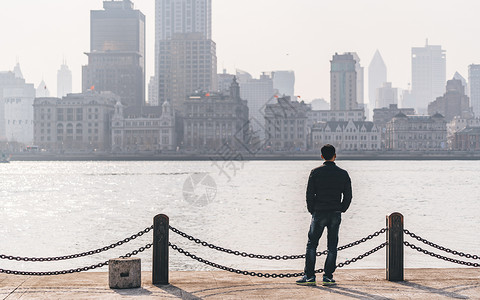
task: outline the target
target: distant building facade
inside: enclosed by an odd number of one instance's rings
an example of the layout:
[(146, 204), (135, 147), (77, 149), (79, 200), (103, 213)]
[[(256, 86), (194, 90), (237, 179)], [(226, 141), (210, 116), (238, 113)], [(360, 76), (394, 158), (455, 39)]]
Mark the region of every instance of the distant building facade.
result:
[(181, 143), (181, 148), (186, 150), (217, 151), (223, 147), (240, 150), (244, 148), (249, 136), (249, 109), (247, 105), (247, 101), (240, 98), (240, 88), (235, 78), (230, 87), (229, 94), (204, 92), (199, 92), (188, 97), (184, 103), (183, 130), (184, 130), (183, 139)]
[(455, 145), (455, 134), (460, 131), (466, 128), (476, 127), (480, 127), (480, 119), (478, 118), (463, 118), (458, 116), (453, 118), (448, 124), (447, 122), (447, 137), (449, 149), (454, 149)]
[(445, 118), (441, 114), (436, 114), (432, 116), (408, 116), (402, 113), (398, 113), (386, 126), (386, 150), (405, 151), (434, 151), (447, 150), (447, 131)]
[(450, 122), (454, 117), (458, 116), (464, 118), (473, 118), (473, 113), (471, 110), (468, 96), (465, 95), (465, 89), (463, 85), (461, 80), (453, 79), (447, 82), (445, 94), (441, 97), (437, 97), (435, 101), (431, 102), (428, 106), (428, 111), (429, 115), (434, 115), (432, 114), (438, 113), (442, 114), (445, 118), (447, 122)]
[(249, 73), (237, 69), (236, 75), (240, 86), (240, 92), (241, 98), (247, 100), (249, 108), (250, 125), (254, 134), (262, 140), (265, 138), (265, 128), (264, 126), (265, 110), (266, 104), (276, 103), (275, 92), (273, 85), (273, 81), (270, 75), (266, 73), (262, 73), (258, 79), (252, 77)]
[(388, 82), (383, 82), (385, 83), (382, 83), (381, 87), (377, 88), (376, 95), (376, 101), (375, 108), (389, 107), (392, 104), (398, 104), (398, 89), (396, 88), (392, 88), (392, 83)]
[(60, 98), (67, 95), (67, 94), (72, 93), (72, 73), (64, 61), (60, 68), (57, 72), (57, 97)]
[(198, 91), (217, 91), (217, 68), (216, 45), (212, 40), (206, 39), (199, 33), (187, 33), (183, 34), (175, 34), (171, 39), (159, 41), (159, 56), (157, 57), (159, 64), (159, 69), (156, 76), (158, 81), (158, 94), (159, 104), (168, 101), (173, 105), (174, 109), (181, 111), (183, 107), (183, 103), (187, 96)]
[(228, 74), (225, 68), (222, 73), (217, 74), (217, 82), (218, 92), (220, 92), (229, 91), (232, 81), (235, 76), (234, 74)]
[(418, 113), (422, 114), (426, 113), (428, 105), (430, 102), (443, 95), (446, 81), (446, 51), (439, 45), (428, 45), (428, 40), (425, 47), (412, 47), (412, 93), (415, 103), (414, 107)]
[(318, 122), (341, 121), (339, 122), (350, 121), (365, 121), (366, 117), (365, 118), (365, 113), (363, 109), (347, 110), (349, 111), (339, 110), (340, 111), (334, 110), (319, 110), (309, 109), (307, 111), (308, 121), (307, 123), (309, 127)]
[(111, 120), (114, 109), (114, 104), (119, 101), (119, 97), (110, 92), (87, 92), (79, 94), (69, 94), (61, 99), (59, 98), (36, 98), (33, 106), (34, 110), (34, 143), (43, 149), (50, 151), (110, 151), (111, 145)]
[(116, 103), (115, 110), (112, 120), (112, 152), (131, 152), (152, 151), (157, 153), (163, 151), (172, 151), (176, 149), (177, 144), (175, 130), (175, 112), (167, 100), (162, 106), (130, 107), (125, 107), (119, 102)]
[(333, 144), (338, 151), (377, 151), (381, 149), (381, 134), (380, 132), (373, 122), (365, 121), (337, 121), (319, 122), (313, 125), (311, 129), (311, 149), (319, 151), (324, 144)]
[(387, 68), (385, 63), (379, 51), (377, 49), (370, 63), (368, 68), (369, 94), (369, 105), (372, 109), (376, 107), (377, 108), (376, 104), (377, 94), (377, 89), (381, 87), (384, 82), (387, 82)]
[(480, 117), (480, 64), (470, 64), (468, 70), (468, 79), (469, 93), (471, 101), (471, 105), (473, 109), (475, 116)]
[(18, 63), (16, 67), (16, 72), (0, 72), (0, 141), (15, 142), (26, 144), (31, 144), (33, 141), (33, 103), (36, 91), (33, 84), (28, 84), (22, 76)]
[(118, 95), (125, 106), (140, 106), (145, 104), (145, 15), (134, 7), (133, 3), (129, 0), (122, 0), (118, 1), (103, 1), (103, 10), (92, 10), (90, 17), (90, 52), (86, 54), (88, 58), (88, 65), (82, 67), (82, 90), (109, 91)]
[(398, 104), (392, 104), (388, 106), (390, 107), (386, 107), (374, 109), (373, 122), (381, 132), (382, 149), (385, 149), (386, 141), (386, 131), (387, 123), (391, 121), (397, 114), (401, 113), (405, 115), (414, 115), (416, 111), (412, 108), (398, 108)]
[(42, 80), (39, 84), (36, 89), (36, 97), (50, 97), (50, 92), (44, 80), (42, 78)]
[(358, 108), (363, 108), (365, 104), (364, 97), (364, 68), (360, 63), (360, 58), (356, 52), (352, 52), (353, 57), (355, 61), (356, 82), (356, 90), (357, 102), (359, 106)]
[(273, 82), (273, 87), (279, 95), (284, 96), (285, 96), (295, 97), (295, 75), (294, 71), (274, 71), (271, 73), (271, 77)]
[(295, 151), (308, 149), (308, 137), (309, 131), (308, 124), (308, 117), (307, 113), (310, 107), (302, 101), (292, 100), (290, 97), (286, 96), (277, 98), (277, 103), (271, 104), (266, 104), (265, 113), (266, 144), (270, 149), (278, 151), (284, 150)]
[(460, 131), (455, 133), (454, 138), (453, 150), (468, 151), (480, 151), (480, 127), (467, 127)]
[(357, 95), (357, 85), (356, 62), (353, 55), (350, 53), (346, 53), (341, 55), (337, 54), (334, 55), (331, 61), (330, 84), (331, 98), (330, 100), (331, 110), (350, 110), (358, 108)]
[(158, 83), (155, 77), (156, 76), (151, 76), (150, 79), (148, 86), (148, 105), (153, 106), (159, 106), (158, 93)]
[(212, 0), (155, 0), (155, 78), (157, 82), (158, 96), (158, 106), (168, 100), (177, 112), (182, 110), (184, 101), (187, 97), (196, 91), (217, 91), (217, 69), (216, 46), (212, 39)]

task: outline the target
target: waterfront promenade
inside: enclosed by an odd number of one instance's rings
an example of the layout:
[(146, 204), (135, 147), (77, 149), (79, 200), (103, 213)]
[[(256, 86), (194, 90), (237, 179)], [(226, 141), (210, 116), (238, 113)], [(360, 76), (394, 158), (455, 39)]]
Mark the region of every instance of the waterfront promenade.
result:
[(126, 290), (113, 290), (108, 288), (108, 273), (94, 272), (56, 276), (36, 277), (0, 274), (0, 299), (10, 300), (17, 299), (303, 299), (461, 299), (480, 299), (480, 270), (472, 268), (462, 268), (458, 269), (405, 269), (405, 282), (390, 282), (385, 279), (385, 269), (340, 269), (334, 274), (338, 284), (332, 287), (307, 287), (294, 285), (296, 278), (269, 279), (244, 276), (221, 271), (170, 272), (170, 286), (155, 286), (151, 284), (151, 272), (142, 272), (142, 288)]

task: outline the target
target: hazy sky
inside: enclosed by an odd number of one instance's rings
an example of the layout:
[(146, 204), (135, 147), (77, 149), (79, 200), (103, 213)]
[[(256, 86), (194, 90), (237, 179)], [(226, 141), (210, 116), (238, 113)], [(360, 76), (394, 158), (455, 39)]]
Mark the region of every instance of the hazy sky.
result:
[[(442, 45), (447, 52), (447, 79), (451, 78), (456, 70), (468, 79), (467, 65), (480, 62), (479, 21), (480, 2), (476, 0), (447, 1), (443, 0), (339, 0), (335, 1), (305, 0), (213, 0), (213, 38), (217, 45), (218, 69), (220, 73), (224, 67), (231, 73), (237, 68), (250, 72), (255, 78), (263, 71), (290, 69), (296, 72), (296, 94), (307, 100), (322, 97), (329, 99), (329, 61), (335, 52), (356, 51), (359, 55), (367, 77), (367, 68), (376, 49), (380, 50), (388, 69), (388, 79), (395, 87), (406, 88), (411, 79), (411, 66), (410, 55), (411, 47), (425, 45), (425, 39), (429, 38), (429, 44)], [(81, 66), (88, 61), (84, 53), (89, 50), (89, 10), (102, 8), (102, 0), (16, 0), (3, 2), (0, 12), (0, 71), (12, 70), (18, 57), (25, 79), (37, 86), (43, 77), (52, 96), (56, 96), (56, 74), (64, 56), (73, 74), (74, 92), (81, 92)], [(154, 70), (154, 0), (135, 0), (135, 6), (147, 16), (147, 83)], [(366, 81), (364, 98), (368, 99), (368, 86)]]

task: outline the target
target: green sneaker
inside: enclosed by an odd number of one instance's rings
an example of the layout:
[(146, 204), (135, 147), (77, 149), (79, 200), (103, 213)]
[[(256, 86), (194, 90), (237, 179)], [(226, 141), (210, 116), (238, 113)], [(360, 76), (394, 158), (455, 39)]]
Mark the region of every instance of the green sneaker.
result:
[(336, 282), (333, 278), (329, 278), (325, 276), (323, 278), (323, 284), (324, 286), (328, 286), (335, 285), (336, 283)]
[(309, 278), (305, 275), (300, 279), (296, 281), (297, 286), (298, 285), (309, 286), (315, 286), (316, 284), (316, 277), (314, 276)]

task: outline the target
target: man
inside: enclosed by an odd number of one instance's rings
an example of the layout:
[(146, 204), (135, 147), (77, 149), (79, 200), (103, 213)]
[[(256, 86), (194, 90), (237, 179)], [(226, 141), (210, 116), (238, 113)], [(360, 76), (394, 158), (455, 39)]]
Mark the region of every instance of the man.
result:
[(348, 172), (340, 168), (335, 163), (336, 155), (334, 146), (327, 144), (321, 148), (322, 157), (325, 161), (322, 166), (312, 170), (309, 177), (306, 194), (307, 209), (312, 214), (312, 219), (308, 235), (308, 241), (306, 249), (305, 275), (299, 280), (295, 282), (300, 285), (316, 285), (316, 279), (314, 270), (316, 259), (316, 253), (319, 240), (325, 227), (327, 228), (327, 244), (328, 254), (324, 266), (323, 285), (331, 285), (335, 284), (333, 274), (336, 268), (336, 263), (339, 227), (341, 220), (341, 213), (347, 210), (351, 202), (352, 197), (351, 182)]

